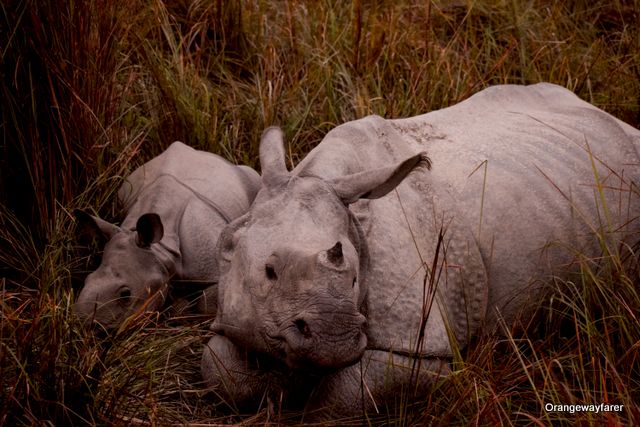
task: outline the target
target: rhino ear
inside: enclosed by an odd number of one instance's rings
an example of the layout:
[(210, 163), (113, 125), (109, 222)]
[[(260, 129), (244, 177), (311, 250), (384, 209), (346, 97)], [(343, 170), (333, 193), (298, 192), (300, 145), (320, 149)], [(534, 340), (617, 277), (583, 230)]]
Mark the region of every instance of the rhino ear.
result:
[(152, 243), (156, 243), (160, 241), (164, 234), (164, 230), (162, 222), (158, 214), (152, 213), (147, 213), (140, 216), (136, 224), (136, 242), (139, 247), (145, 248), (149, 247)]
[(272, 187), (288, 177), (288, 172), (286, 167), (284, 147), (283, 134), (280, 128), (273, 126), (268, 128), (263, 132), (259, 149), (263, 183), (268, 187)]
[(384, 196), (402, 182), (407, 175), (414, 169), (420, 165), (425, 165), (429, 170), (431, 166), (431, 162), (426, 153), (422, 152), (407, 159), (395, 165), (383, 168), (366, 171), (333, 179), (330, 183), (340, 198), (347, 204), (354, 203), (360, 198), (373, 199), (379, 198)]
[(74, 209), (74, 215), (79, 225), (79, 234), (83, 235), (87, 235), (94, 239), (109, 241), (117, 232), (122, 231), (119, 227), (79, 209)]

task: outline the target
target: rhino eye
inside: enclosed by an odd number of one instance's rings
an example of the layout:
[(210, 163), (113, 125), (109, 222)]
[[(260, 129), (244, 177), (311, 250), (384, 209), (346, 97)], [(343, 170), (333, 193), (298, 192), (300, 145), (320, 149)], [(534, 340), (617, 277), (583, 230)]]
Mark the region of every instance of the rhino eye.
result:
[(271, 264), (266, 264), (265, 267), (265, 273), (267, 277), (270, 281), (274, 281), (277, 280), (277, 275), (274, 268)]
[(126, 287), (124, 287), (119, 291), (118, 295), (119, 299), (123, 302), (124, 302), (130, 298), (132, 294), (130, 289)]

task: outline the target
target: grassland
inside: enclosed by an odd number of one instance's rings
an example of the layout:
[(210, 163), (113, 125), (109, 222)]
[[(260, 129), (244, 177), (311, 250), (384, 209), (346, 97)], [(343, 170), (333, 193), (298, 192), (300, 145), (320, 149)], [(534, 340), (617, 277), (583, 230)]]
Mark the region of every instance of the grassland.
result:
[[(285, 131), (292, 166), (335, 125), (373, 113), (391, 118), (419, 114), (457, 103), (490, 84), (548, 81), (565, 86), (586, 100), (640, 128), (640, 1), (484, 1), (241, 0), (9, 1), (0, 5), (0, 132), (0, 425), (156, 425), (223, 422), (278, 423), (291, 415), (278, 411), (279, 402), (271, 402), (256, 414), (235, 415), (203, 390), (198, 373), (199, 352), (209, 333), (203, 319), (151, 316), (134, 320), (110, 337), (84, 332), (72, 317), (72, 303), (86, 273), (97, 264), (100, 255), (94, 246), (78, 244), (70, 211), (90, 206), (106, 220), (122, 219), (114, 196), (123, 176), (177, 140), (257, 168), (257, 143), (263, 128), (278, 123)], [(430, 395), (412, 405), (402, 401), (368, 421), (374, 424), (479, 425), (628, 425), (640, 422), (640, 301), (638, 257), (622, 260), (606, 249), (600, 261), (585, 259), (578, 275), (562, 282), (561, 290), (541, 303), (536, 323), (514, 338), (483, 337), (463, 352), (450, 378), (436, 385)], [(545, 412), (544, 403), (623, 403), (624, 411), (606, 414)]]

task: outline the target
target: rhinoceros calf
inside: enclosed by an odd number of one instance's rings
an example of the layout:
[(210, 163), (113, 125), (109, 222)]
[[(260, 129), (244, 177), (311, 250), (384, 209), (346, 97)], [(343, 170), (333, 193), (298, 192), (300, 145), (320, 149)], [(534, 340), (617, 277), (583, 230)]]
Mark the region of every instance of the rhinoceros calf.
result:
[(220, 273), (218, 314), (211, 328), (216, 332), (203, 353), (202, 372), (209, 385), (236, 403), (258, 402), (265, 391), (282, 392), (285, 400), (308, 395), (308, 407), (321, 409), (324, 416), (367, 412), (396, 396), (401, 389), (424, 390), (437, 374), (446, 374), (454, 346), (462, 347), (479, 331), (497, 326), (501, 317), (509, 325), (546, 280), (570, 270), (577, 254), (598, 257), (601, 253), (597, 232), (614, 252), (621, 242), (638, 242), (640, 202), (638, 197), (640, 132), (580, 99), (565, 89), (549, 83), (530, 86), (495, 86), (455, 106), (408, 119), (392, 120), (371, 116), (336, 127), (291, 173), (286, 170), (282, 134), (276, 127), (265, 130), (261, 143), (262, 186), (249, 212), (225, 227), (217, 247)]
[[(215, 154), (195, 150), (180, 142), (174, 142), (166, 151), (135, 170), (121, 186), (118, 196), (125, 208), (126, 216), (120, 227), (81, 211), (76, 212), (77, 219), (94, 234), (99, 234), (107, 239), (101, 264), (97, 270), (89, 275), (75, 305), (75, 312), (83, 319), (96, 322), (108, 329), (116, 327), (129, 316), (139, 311), (158, 309), (165, 301), (171, 278), (216, 283), (218, 275), (213, 257), (219, 235), (224, 226), (247, 211), (260, 186), (260, 177), (253, 169), (243, 166), (235, 166)], [(202, 301), (199, 308), (215, 314), (215, 288), (210, 288), (207, 293), (213, 293), (214, 298)]]

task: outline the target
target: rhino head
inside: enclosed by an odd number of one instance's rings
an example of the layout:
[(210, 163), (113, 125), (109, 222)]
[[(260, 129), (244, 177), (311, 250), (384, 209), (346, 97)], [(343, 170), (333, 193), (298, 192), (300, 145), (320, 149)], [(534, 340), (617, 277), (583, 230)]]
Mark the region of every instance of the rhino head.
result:
[(85, 322), (93, 322), (108, 330), (118, 326), (128, 317), (137, 312), (157, 310), (164, 302), (169, 280), (173, 273), (172, 264), (166, 255), (166, 248), (159, 247), (164, 231), (161, 219), (157, 214), (149, 213), (140, 216), (134, 230), (127, 230), (79, 210), (75, 212), (78, 221), (90, 234), (107, 240), (99, 268), (87, 276), (85, 283), (75, 305), (75, 313)]
[(292, 175), (286, 170), (282, 134), (278, 128), (269, 128), (263, 134), (260, 146), (260, 159), (262, 170), (262, 186), (249, 212), (228, 225), (222, 232), (217, 248), (217, 257), (220, 275), (219, 288), (219, 311), (212, 328), (217, 333), (226, 337), (239, 346), (284, 361), (289, 368), (300, 370), (333, 370), (345, 367), (360, 359), (367, 346), (365, 255), (366, 246), (359, 225), (347, 206), (362, 198), (379, 198), (395, 188), (414, 167), (429, 160), (422, 153), (390, 167), (357, 173), (326, 181), (316, 176)]

